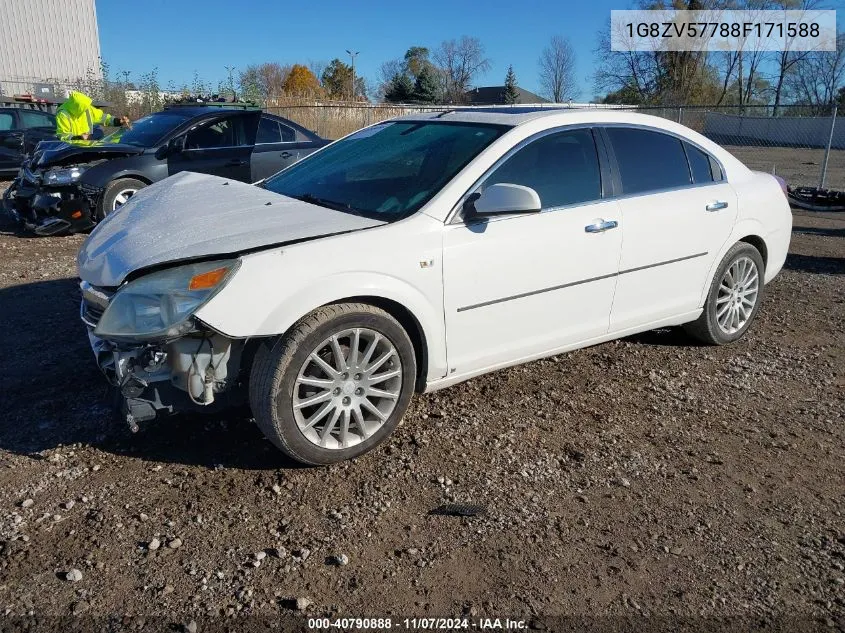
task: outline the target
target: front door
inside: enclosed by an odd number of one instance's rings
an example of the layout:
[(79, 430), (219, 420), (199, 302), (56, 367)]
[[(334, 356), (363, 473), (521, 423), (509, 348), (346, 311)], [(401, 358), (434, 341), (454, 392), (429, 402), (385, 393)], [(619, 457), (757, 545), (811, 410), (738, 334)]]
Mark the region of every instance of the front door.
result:
[(737, 214), (737, 197), (732, 186), (725, 182), (718, 163), (699, 148), (672, 136), (653, 130), (610, 126), (606, 130), (618, 167), (623, 196), (620, 201), (624, 234), (619, 277), (611, 318), (611, 331), (622, 331), (689, 313), (700, 307), (701, 300), (714, 260), (729, 237)]
[(522, 146), (493, 171), (476, 190), (493, 183), (511, 183), (531, 187), (539, 193), (543, 210), (539, 213), (454, 223), (444, 227), (444, 293), (449, 373), (456, 376), (503, 365), (603, 335), (608, 329), (622, 239), (618, 202), (602, 199), (601, 173), (592, 131), (587, 128), (549, 133)]
[(185, 145), (181, 151), (168, 156), (168, 175), (184, 171), (189, 171), (210, 174), (245, 182), (249, 182), (251, 178), (250, 159), (254, 143), (247, 138), (243, 117), (239, 114), (220, 118), (206, 119), (200, 122), (185, 134)]

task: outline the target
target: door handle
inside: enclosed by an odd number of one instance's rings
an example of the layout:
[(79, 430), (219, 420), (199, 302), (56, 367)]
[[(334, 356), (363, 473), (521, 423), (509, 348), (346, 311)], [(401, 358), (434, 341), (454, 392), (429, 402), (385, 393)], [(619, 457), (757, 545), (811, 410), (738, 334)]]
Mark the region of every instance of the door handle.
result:
[(706, 205), (706, 211), (717, 211), (729, 207), (728, 202), (724, 201), (717, 201)]
[(280, 154), (280, 156), (281, 158), (288, 159), (292, 157), (293, 155), (291, 152), (285, 151)]
[(246, 161), (242, 159), (232, 159), (225, 164), (226, 167), (242, 166), (246, 164)]
[(585, 226), (585, 232), (590, 233), (601, 233), (618, 227), (618, 222), (612, 220), (606, 221), (602, 220), (590, 225)]

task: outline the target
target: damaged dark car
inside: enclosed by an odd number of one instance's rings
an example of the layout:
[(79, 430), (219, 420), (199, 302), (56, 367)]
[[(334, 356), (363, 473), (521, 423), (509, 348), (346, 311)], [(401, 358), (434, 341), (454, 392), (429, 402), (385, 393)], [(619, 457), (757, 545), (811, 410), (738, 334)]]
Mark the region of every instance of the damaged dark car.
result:
[(198, 105), (173, 106), (135, 121), (129, 129), (121, 129), (102, 139), (94, 141), (42, 141), (25, 160), (14, 182), (4, 195), (3, 204), (15, 220), (37, 235), (57, 235), (87, 231), (143, 188), (176, 173), (186, 171), (210, 174), (245, 182), (260, 182), (328, 143), (314, 133), (290, 121), (252, 107), (226, 106)]

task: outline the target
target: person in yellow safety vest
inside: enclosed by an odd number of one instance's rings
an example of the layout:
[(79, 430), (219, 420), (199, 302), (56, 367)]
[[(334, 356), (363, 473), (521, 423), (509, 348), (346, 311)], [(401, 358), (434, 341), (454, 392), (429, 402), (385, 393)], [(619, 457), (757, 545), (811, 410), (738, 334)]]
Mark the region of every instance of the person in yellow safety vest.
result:
[(75, 140), (85, 140), (89, 139), (96, 124), (100, 124), (107, 127), (112, 126), (129, 126), (128, 116), (114, 117), (93, 106), (91, 98), (81, 92), (73, 91), (65, 102), (56, 111), (56, 132), (60, 140), (68, 141)]

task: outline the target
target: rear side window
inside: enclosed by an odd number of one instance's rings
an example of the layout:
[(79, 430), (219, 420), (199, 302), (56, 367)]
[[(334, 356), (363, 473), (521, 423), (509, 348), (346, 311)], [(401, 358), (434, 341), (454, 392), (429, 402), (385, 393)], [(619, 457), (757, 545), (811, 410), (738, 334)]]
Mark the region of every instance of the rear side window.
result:
[(281, 133), (281, 138), (282, 142), (295, 142), (296, 138), (295, 131), (291, 128), (281, 123), (278, 123)]
[(655, 131), (620, 127), (610, 127), (606, 129), (615, 154), (622, 186), (623, 194), (628, 195), (689, 185), (691, 181), (689, 168), (682, 144), (678, 138)]
[(699, 184), (711, 182), (715, 180), (711, 166), (711, 159), (709, 155), (688, 143), (683, 143), (685, 148), (694, 184)]
[(278, 123), (271, 119), (264, 117), (260, 117), (256, 140), (256, 144), (278, 143), (282, 141), (282, 138)]
[(0, 131), (8, 131), (13, 129), (14, 120), (12, 114), (8, 113), (0, 112)]
[(530, 143), (513, 154), (486, 179), (482, 188), (493, 184), (506, 183), (528, 186), (538, 192), (543, 210), (595, 200), (602, 198), (600, 170), (594, 139), (591, 131), (586, 129), (567, 131), (544, 136)]

